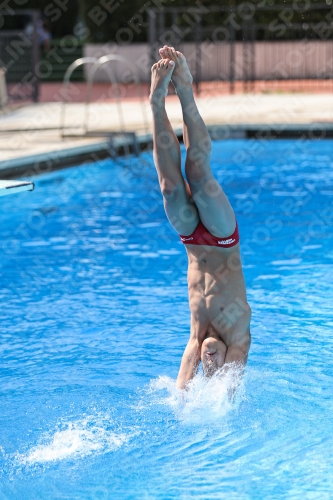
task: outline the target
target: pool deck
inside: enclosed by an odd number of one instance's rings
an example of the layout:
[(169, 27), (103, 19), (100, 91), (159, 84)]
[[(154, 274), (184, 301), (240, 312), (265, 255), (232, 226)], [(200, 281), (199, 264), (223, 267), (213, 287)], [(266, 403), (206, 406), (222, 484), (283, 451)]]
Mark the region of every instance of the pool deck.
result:
[[(116, 102), (93, 102), (89, 108), (89, 136), (82, 136), (85, 108), (83, 103), (71, 103), (66, 106), (66, 137), (62, 139), (60, 130), (61, 118), (61, 104), (56, 102), (33, 104), (29, 104), (0, 115), (0, 148), (1, 152), (0, 175), (2, 179), (19, 176), (25, 177), (86, 161), (92, 161), (109, 155), (109, 133), (121, 130)], [(213, 137), (219, 138), (266, 137), (270, 134), (283, 137), (305, 135), (318, 138), (333, 137), (333, 94), (244, 94), (212, 96), (207, 95), (197, 98), (198, 107)], [(122, 104), (125, 130), (138, 133), (139, 142), (145, 142), (150, 138), (152, 121), (148, 101), (143, 104), (134, 99), (125, 99)], [(167, 109), (170, 120), (178, 135), (181, 135), (182, 118), (180, 105), (176, 96), (167, 96)], [(117, 146), (123, 145), (126, 138), (119, 137)]]

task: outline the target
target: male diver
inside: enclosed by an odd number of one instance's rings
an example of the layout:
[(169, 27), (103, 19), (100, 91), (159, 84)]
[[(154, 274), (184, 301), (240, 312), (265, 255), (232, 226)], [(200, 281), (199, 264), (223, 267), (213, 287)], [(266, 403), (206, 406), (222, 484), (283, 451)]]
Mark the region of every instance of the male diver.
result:
[[(224, 192), (213, 176), (210, 166), (211, 140), (204, 122), (200, 115), (195, 102), (192, 87), (192, 77), (184, 55), (172, 47), (165, 46), (160, 49), (161, 60), (152, 66), (152, 76), (150, 98), (153, 118), (154, 159), (167, 216), (174, 229), (178, 232), (187, 252), (188, 258), (188, 284), (191, 319), (190, 337), (183, 355), (177, 381), (177, 387), (183, 389), (196, 373), (201, 359), (203, 365), (204, 375), (209, 376), (226, 364), (226, 370), (231, 363), (241, 366), (245, 366), (251, 341), (250, 332), (251, 309), (247, 302), (245, 283), (240, 258), (239, 237), (237, 223), (234, 212)], [(186, 152), (185, 170), (186, 181), (182, 175), (180, 146), (169, 121), (165, 108), (165, 99), (170, 81), (172, 81), (181, 104), (183, 119), (183, 135)]]

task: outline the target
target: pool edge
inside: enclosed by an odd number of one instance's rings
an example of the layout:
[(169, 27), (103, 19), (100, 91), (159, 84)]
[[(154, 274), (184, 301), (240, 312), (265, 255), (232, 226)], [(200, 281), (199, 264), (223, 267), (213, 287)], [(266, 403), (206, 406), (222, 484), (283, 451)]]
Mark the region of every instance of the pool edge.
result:
[[(103, 140), (95, 143), (57, 150), (0, 161), (0, 178), (5, 180), (20, 176), (29, 177), (84, 163), (97, 161), (110, 157), (110, 150), (109, 141)], [(309, 124), (250, 124), (208, 125), (208, 130), (213, 140), (234, 139), (256, 139), (260, 140), (288, 138), (293, 139), (300, 138), (318, 140), (333, 138), (333, 123), (318, 122)], [(151, 146), (152, 138), (151, 134), (137, 135), (137, 140), (141, 149)], [(125, 139), (118, 138), (116, 146), (118, 155), (124, 154), (124, 148), (129, 142)], [(175, 133), (179, 140), (183, 139), (181, 129), (175, 129)]]

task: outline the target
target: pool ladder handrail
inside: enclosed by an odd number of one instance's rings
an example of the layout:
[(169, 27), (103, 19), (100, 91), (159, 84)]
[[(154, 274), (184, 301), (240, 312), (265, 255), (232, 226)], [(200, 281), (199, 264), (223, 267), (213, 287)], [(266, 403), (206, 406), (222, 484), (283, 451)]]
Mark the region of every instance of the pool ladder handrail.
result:
[[(149, 124), (146, 111), (144, 97), (141, 84), (135, 66), (129, 60), (122, 56), (115, 54), (109, 54), (99, 58), (89, 57), (80, 58), (72, 63), (66, 71), (64, 79), (64, 91), (62, 112), (61, 119), (61, 131), (62, 137), (65, 137), (65, 112), (64, 108), (67, 101), (67, 91), (71, 75), (76, 68), (83, 64), (93, 64), (88, 74), (85, 108), (83, 136), (93, 135), (93, 132), (89, 132), (89, 108), (93, 83), (96, 71), (108, 62), (115, 61), (120, 61), (129, 67), (132, 74), (134, 83), (138, 88), (146, 137), (149, 138)], [(116, 90), (115, 95), (120, 125), (120, 132), (106, 132), (110, 140), (110, 151), (113, 156), (116, 150), (114, 142), (115, 136), (121, 135), (126, 136), (132, 144), (134, 153), (137, 155), (139, 154), (139, 147), (135, 132), (131, 131), (126, 131), (124, 116), (121, 100), (119, 96), (119, 89), (118, 82), (111, 68), (107, 68), (107, 73), (113, 86)], [(124, 147), (127, 153), (128, 145), (126, 140)], [(100, 135), (97, 130), (96, 134)]]
[(66, 136), (65, 131), (65, 119), (66, 107), (68, 96), (68, 88), (70, 80), (72, 74), (76, 69), (82, 65), (95, 63), (98, 59), (95, 57), (84, 57), (76, 60), (72, 63), (70, 65), (67, 69), (64, 76), (63, 81), (63, 88), (62, 103), (61, 110), (60, 123), (61, 137), (63, 138)]
[[(105, 64), (112, 61), (121, 61), (131, 70), (135, 85), (138, 87), (140, 101), (145, 129), (148, 134), (149, 127), (144, 98), (141, 83), (134, 64), (124, 57), (116, 54), (110, 54), (101, 57), (94, 63), (88, 75), (86, 107), (85, 126), (86, 133), (88, 130), (89, 107), (93, 82), (96, 71)], [(117, 92), (115, 96), (119, 107), (119, 117), (121, 129), (125, 131), (125, 123), (121, 105), (121, 101), (119, 97), (119, 92)], [(118, 87), (118, 82), (112, 70), (108, 68), (110, 79), (112, 83), (115, 87)]]

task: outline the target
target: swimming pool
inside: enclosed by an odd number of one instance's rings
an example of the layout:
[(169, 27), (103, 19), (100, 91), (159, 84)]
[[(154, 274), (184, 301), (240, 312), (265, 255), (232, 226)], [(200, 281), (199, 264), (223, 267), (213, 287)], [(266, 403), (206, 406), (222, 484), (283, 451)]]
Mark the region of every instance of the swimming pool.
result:
[(0, 357), (0, 499), (60, 499), (169, 498), (278, 499), (331, 498), (333, 489), (332, 399), (333, 342), (332, 338), (333, 256), (333, 170), (332, 141), (259, 141), (234, 140), (213, 143), (213, 171), (222, 183), (237, 213), (243, 247), (242, 252), (249, 299), (253, 311), (252, 330), (253, 341), (244, 383), (234, 404), (227, 403), (226, 382), (213, 379), (207, 383), (199, 373), (185, 403), (178, 401), (174, 383), (189, 329), (186, 280), (186, 260), (183, 245), (166, 221), (151, 158), (147, 153), (139, 159), (100, 162), (36, 177), (36, 191), (0, 200), (2, 239), (0, 260), (2, 317)]

